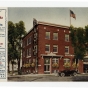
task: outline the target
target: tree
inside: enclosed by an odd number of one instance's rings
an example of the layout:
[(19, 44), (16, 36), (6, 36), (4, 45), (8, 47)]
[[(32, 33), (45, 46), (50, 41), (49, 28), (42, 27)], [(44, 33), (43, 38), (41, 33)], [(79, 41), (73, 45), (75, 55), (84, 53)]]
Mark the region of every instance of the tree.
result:
[(85, 42), (86, 50), (87, 52), (88, 50), (88, 25), (86, 26), (85, 27), (85, 38), (86, 44)]
[(75, 57), (74, 57), (76, 60), (76, 65), (78, 63), (78, 59), (81, 60), (84, 58), (86, 50), (85, 41), (86, 43), (85, 38), (85, 30), (83, 28), (79, 27), (80, 28), (74, 28), (72, 25), (70, 28), (71, 33), (70, 34), (72, 45), (74, 49), (74, 53)]
[(18, 75), (20, 72), (20, 61), (21, 57), (22, 45), (22, 37), (26, 34), (24, 22), (22, 21), (18, 21), (20, 22), (15, 24), (17, 32), (17, 44), (18, 56), (17, 58), (18, 62)]
[(8, 73), (9, 71), (9, 63), (11, 60), (12, 68), (12, 74), (14, 70), (13, 67), (13, 65), (16, 64), (14, 60), (16, 60), (17, 58), (18, 62), (18, 73), (20, 70), (20, 63), (21, 55), (22, 45), (21, 47), (22, 43), (22, 39), (23, 35), (27, 34), (26, 33), (24, 25), (24, 22), (23, 21), (19, 21), (19, 23), (15, 23), (15, 25), (13, 22), (9, 21), (8, 24)]
[(15, 26), (13, 22), (9, 21), (8, 24), (8, 73), (9, 71), (9, 64), (11, 61), (12, 67), (12, 75), (14, 71), (14, 70), (13, 66), (15, 62), (13, 61), (15, 60), (17, 55), (16, 56), (16, 52), (17, 52), (15, 48), (16, 48), (16, 44), (17, 32), (15, 29)]

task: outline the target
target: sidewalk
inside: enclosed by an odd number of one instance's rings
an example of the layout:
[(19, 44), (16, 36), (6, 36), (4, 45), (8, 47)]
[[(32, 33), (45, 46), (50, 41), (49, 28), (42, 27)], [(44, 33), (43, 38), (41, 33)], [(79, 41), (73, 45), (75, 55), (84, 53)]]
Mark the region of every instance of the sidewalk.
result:
[(34, 74), (30, 73), (32, 74), (28, 74), (22, 75), (15, 74), (11, 75), (13, 74), (8, 74), (8, 77), (16, 77), (29, 76), (49, 76), (47, 75), (51, 76), (49, 75), (53, 76), (57, 76), (59, 75), (52, 73), (54, 74)]

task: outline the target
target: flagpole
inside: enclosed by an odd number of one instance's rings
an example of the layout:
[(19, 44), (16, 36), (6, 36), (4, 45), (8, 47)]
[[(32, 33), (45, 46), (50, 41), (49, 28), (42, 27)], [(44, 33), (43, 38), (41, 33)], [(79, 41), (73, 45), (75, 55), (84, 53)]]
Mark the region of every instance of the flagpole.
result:
[(71, 25), (71, 12), (70, 14), (70, 27)]

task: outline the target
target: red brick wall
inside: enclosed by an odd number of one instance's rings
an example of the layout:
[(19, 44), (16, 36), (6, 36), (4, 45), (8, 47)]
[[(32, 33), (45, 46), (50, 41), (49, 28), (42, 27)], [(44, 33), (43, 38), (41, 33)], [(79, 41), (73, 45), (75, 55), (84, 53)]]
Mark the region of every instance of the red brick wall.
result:
[[(39, 25), (38, 28), (38, 35), (39, 33), (38, 41), (39, 39), (38, 43), (38, 47), (39, 51), (38, 54), (40, 57), (40, 54), (44, 54), (45, 52), (45, 44), (50, 44), (50, 52), (53, 52), (53, 46), (54, 44), (58, 45), (58, 53), (56, 54), (63, 55), (65, 54), (65, 46), (69, 46), (70, 50), (69, 51), (71, 55), (72, 53), (73, 55), (74, 51), (73, 49), (70, 41), (69, 42), (65, 42), (65, 34), (69, 34), (69, 29), (60, 28), (49, 26)], [(46, 39), (45, 38), (45, 32), (48, 31), (50, 32), (50, 40)], [(53, 40), (53, 34), (54, 32), (58, 33), (58, 40)], [(46, 27), (46, 29), (43, 28)], [(58, 30), (59, 28), (59, 32)], [(65, 29), (65, 33), (64, 31)]]
[[(45, 44), (50, 44), (50, 52), (53, 52), (53, 46), (54, 44), (58, 45), (58, 53), (55, 54), (59, 55), (63, 55), (64, 57), (65, 59), (65, 57), (69, 58), (73, 58), (73, 56), (71, 57), (72, 56), (68, 57), (70, 56), (65, 56), (65, 46), (69, 46), (69, 54), (73, 54), (74, 52), (73, 48), (70, 41), (69, 42), (65, 42), (65, 34), (69, 34), (69, 29), (61, 28), (50, 26), (42, 25), (38, 25), (38, 57), (41, 57), (41, 54), (45, 54)], [(46, 39), (45, 38), (45, 32), (46, 32), (49, 31), (50, 33), (50, 40)], [(53, 35), (54, 31), (56, 33), (58, 33), (58, 40), (53, 40)], [(64, 69), (62, 65), (63, 64), (63, 60), (61, 59), (60, 61), (59, 70), (63, 70)], [(43, 64), (43, 61), (42, 63), (43, 60), (39, 60), (39, 65), (40, 63)], [(42, 67), (42, 69), (45, 67), (42, 66), (38, 68), (41, 69)], [(46, 27), (46, 29), (43, 28)]]
[(79, 73), (83, 73), (83, 61), (81, 60), (78, 61), (79, 66), (78, 67), (78, 71)]
[(43, 74), (44, 74), (44, 59), (45, 58), (41, 57), (39, 59), (38, 69), (38, 73)]
[(64, 65), (63, 67), (64, 63), (63, 58), (60, 58), (59, 61), (59, 72), (64, 70)]
[[(63, 64), (63, 59), (66, 58), (70, 58), (71, 60), (71, 64), (72, 62), (73, 56), (65, 56), (65, 46), (69, 46), (69, 54), (73, 54), (72, 55), (74, 54), (74, 50), (71, 44), (71, 41), (67, 42), (65, 40), (65, 34), (69, 34), (69, 29), (58, 27), (46, 25), (40, 25), (40, 23), (37, 27), (38, 35), (38, 65), (41, 65), (39, 66), (38, 67), (38, 73), (39, 73), (43, 74), (44, 72), (44, 58), (41, 57), (41, 54), (46, 54), (45, 51), (45, 46), (46, 44), (50, 44), (50, 52), (53, 52), (53, 45), (58, 45), (58, 53), (55, 54), (59, 55), (63, 55), (63, 58), (62, 59), (58, 59), (60, 60), (59, 63), (59, 69), (57, 70), (62, 71), (64, 69)], [(32, 31), (22, 40), (27, 42), (27, 38), (31, 36), (32, 36), (32, 41), (33, 39), (33, 31)], [(50, 33), (50, 40), (46, 39), (45, 38), (45, 32), (46, 32), (49, 31)], [(54, 31), (56, 33), (58, 33), (58, 40), (53, 40), (53, 35)], [(23, 47), (23, 52), (25, 50), (26, 52), (27, 48), (32, 47), (33, 49), (33, 43), (29, 45), (24, 48)], [(25, 61), (28, 59), (26, 57), (21, 59), (23, 59), (23, 61)], [(81, 67), (79, 68), (80, 72), (82, 72), (82, 68)], [(35, 58), (33, 56), (33, 55), (33, 53), (31, 59)], [(81, 61), (80, 64), (82, 65)], [(52, 67), (51, 72), (53, 69)], [(43, 28), (46, 27), (46, 29)]]

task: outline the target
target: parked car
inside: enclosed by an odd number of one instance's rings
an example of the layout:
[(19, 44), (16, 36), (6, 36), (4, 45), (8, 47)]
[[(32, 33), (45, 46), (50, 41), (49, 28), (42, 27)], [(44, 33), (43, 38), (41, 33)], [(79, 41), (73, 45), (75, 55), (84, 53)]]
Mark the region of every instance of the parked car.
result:
[(64, 70), (58, 73), (60, 77), (61, 75), (61, 77), (68, 76), (76, 76), (77, 75), (77, 71), (73, 70)]

